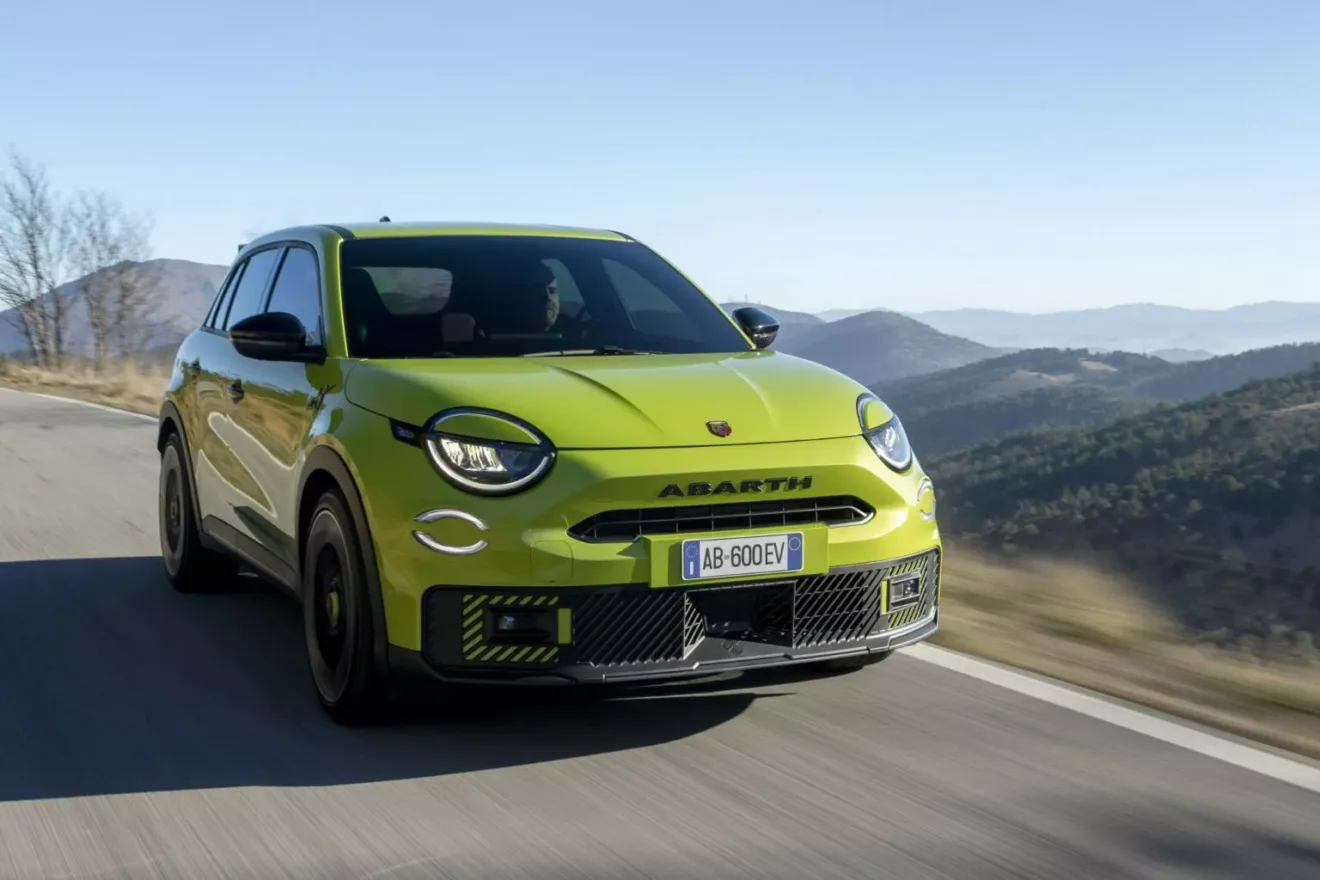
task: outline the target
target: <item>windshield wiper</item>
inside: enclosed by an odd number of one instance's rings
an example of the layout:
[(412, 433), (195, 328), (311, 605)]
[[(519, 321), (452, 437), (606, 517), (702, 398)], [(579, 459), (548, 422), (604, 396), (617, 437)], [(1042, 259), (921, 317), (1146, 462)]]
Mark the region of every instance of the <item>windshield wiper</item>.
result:
[(606, 345), (593, 348), (548, 350), (536, 352), (526, 353), (520, 357), (576, 356), (609, 355), (632, 355), (653, 354), (654, 352), (632, 349), (614, 345)]

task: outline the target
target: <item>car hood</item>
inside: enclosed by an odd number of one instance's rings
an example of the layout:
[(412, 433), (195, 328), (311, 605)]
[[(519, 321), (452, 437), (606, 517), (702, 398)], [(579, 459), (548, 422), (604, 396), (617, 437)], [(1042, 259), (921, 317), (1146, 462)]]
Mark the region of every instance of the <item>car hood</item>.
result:
[[(345, 395), (354, 405), (418, 427), (440, 411), (453, 407), (479, 407), (501, 411), (531, 423), (562, 449), (683, 447), (800, 441), (860, 434), (856, 403), (865, 387), (827, 367), (777, 352), (757, 351), (737, 354), (586, 356), (535, 358), (393, 360), (364, 361), (353, 367), (346, 380)], [(707, 427), (707, 421), (726, 421), (732, 430), (728, 437), (718, 437)]]

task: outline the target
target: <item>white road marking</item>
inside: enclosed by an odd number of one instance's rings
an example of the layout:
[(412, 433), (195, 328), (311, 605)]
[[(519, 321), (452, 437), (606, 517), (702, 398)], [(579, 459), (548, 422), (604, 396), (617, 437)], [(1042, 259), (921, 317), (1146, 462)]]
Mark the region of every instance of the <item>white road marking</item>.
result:
[(7, 391), (13, 393), (27, 395), (63, 403), (76, 404), (93, 408), (112, 413), (154, 422), (158, 421), (157, 417), (91, 402), (79, 399), (29, 391), (0, 387), (0, 391)]
[[(1079, 688), (1055, 684), (930, 644), (919, 644), (901, 650), (905, 655), (1078, 713), (1316, 793), (1320, 793), (1320, 768), (1151, 715), (1109, 699), (1091, 695)], [(25, 394), (65, 403), (77, 404), (154, 422), (155, 417), (80, 400), (39, 393), (0, 388), (4, 391)]]
[(1154, 716), (1108, 699), (1092, 695), (1078, 688), (1054, 684), (958, 653), (927, 644), (920, 644), (901, 650), (902, 654), (990, 683), (1227, 763), (1291, 784), (1315, 793), (1320, 793), (1320, 768)]

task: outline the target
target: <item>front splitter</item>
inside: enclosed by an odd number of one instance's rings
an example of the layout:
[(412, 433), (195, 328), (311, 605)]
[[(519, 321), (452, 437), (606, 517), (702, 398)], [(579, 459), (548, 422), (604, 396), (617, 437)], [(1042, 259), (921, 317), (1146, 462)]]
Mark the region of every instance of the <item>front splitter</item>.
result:
[(851, 642), (799, 648), (792, 648), (749, 641), (708, 638), (684, 659), (664, 662), (609, 665), (576, 664), (528, 671), (477, 671), (452, 667), (434, 667), (427, 663), (421, 653), (390, 646), (391, 673), (454, 684), (535, 687), (651, 683), (788, 667), (837, 659), (885, 653), (924, 641), (939, 629), (939, 610), (938, 605), (928, 616), (903, 627)]

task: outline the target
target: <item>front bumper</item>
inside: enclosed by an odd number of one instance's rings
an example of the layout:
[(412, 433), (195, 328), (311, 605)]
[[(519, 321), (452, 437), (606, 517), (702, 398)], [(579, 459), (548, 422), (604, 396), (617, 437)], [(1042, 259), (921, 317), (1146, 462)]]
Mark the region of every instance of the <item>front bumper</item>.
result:
[[(938, 629), (941, 553), (938, 547), (916, 555), (871, 564), (836, 567), (821, 575), (710, 586), (652, 588), (645, 585), (573, 588), (431, 587), (423, 597), (422, 667), (428, 676), (454, 682), (529, 684), (613, 683), (654, 681), (781, 666), (890, 650), (924, 640)], [(500, 635), (496, 621), (511, 614), (539, 622), (536, 631), (516, 636)]]

